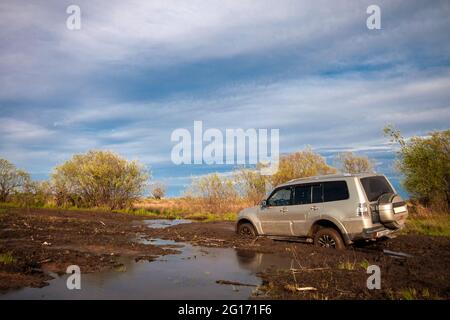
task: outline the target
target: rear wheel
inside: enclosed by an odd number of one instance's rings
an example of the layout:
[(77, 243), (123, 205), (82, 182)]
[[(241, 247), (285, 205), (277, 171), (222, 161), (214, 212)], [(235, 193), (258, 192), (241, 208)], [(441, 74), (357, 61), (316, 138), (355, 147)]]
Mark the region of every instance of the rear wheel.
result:
[(314, 237), (314, 244), (317, 246), (337, 249), (341, 250), (345, 248), (345, 245), (343, 240), (339, 232), (332, 228), (323, 228), (319, 230), (318, 230)]
[(252, 224), (250, 223), (245, 222), (238, 225), (238, 229), (237, 232), (239, 236), (249, 238), (255, 238), (257, 235), (256, 231)]

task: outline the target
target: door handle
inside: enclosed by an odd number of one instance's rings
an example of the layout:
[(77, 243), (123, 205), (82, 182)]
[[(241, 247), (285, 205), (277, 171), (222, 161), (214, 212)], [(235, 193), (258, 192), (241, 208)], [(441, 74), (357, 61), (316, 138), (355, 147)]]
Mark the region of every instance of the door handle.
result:
[(284, 207), (285, 208), (280, 209), (280, 212), (285, 213), (289, 210), (288, 209)]
[(319, 209), (319, 207), (315, 206), (312, 206), (310, 209), (314, 211), (320, 210)]

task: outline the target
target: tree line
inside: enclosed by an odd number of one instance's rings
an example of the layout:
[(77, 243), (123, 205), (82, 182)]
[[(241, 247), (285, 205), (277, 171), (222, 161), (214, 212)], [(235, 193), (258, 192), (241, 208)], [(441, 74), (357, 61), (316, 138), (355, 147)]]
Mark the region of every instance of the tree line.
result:
[[(45, 206), (90, 208), (97, 207), (113, 209), (129, 208), (149, 189), (150, 171), (138, 161), (129, 161), (110, 151), (92, 150), (86, 153), (76, 155), (54, 169), (48, 181), (33, 181), (28, 173), (15, 167), (15, 165), (4, 159), (0, 159), (0, 202), (13, 202), (23, 206)], [(185, 193), (185, 198), (194, 198), (211, 212), (226, 212), (233, 201), (244, 200), (250, 204), (256, 204), (262, 199), (270, 188), (293, 179), (311, 176), (338, 173), (361, 173), (374, 171), (374, 164), (368, 157), (346, 152), (338, 155), (336, 167), (328, 165), (323, 157), (309, 148), (304, 150), (281, 156), (277, 173), (271, 176), (262, 176), (258, 170), (242, 168), (236, 169), (231, 176), (222, 176), (218, 174), (211, 174), (194, 180)], [(398, 146), (396, 167), (403, 175), (403, 186), (413, 199), (447, 212), (449, 207), (450, 151), (450, 130), (434, 132), (424, 137), (403, 138), (398, 130), (388, 125), (384, 130), (386, 135)], [(150, 185), (150, 192), (155, 199), (163, 198), (167, 189), (164, 184), (157, 182)]]

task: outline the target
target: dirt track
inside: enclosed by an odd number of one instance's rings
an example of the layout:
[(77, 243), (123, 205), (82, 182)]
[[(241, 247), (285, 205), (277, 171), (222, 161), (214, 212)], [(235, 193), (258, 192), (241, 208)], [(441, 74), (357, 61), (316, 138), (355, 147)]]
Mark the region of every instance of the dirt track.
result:
[[(400, 299), (408, 298), (427, 299), (450, 299), (450, 239), (445, 237), (433, 237), (414, 235), (405, 235), (389, 240), (361, 246), (351, 247), (343, 251), (319, 248), (309, 244), (279, 241), (262, 238), (256, 241), (237, 238), (234, 232), (234, 224), (227, 222), (215, 222), (213, 223), (193, 223), (153, 231), (152, 236), (180, 241), (185, 241), (204, 246), (234, 247), (252, 252), (276, 253), (292, 257), (294, 262), (293, 268), (297, 269), (294, 276), (291, 270), (271, 266), (270, 261), (266, 264), (267, 268), (260, 275), (264, 281), (263, 291), (268, 292), (271, 298), (296, 299)], [(370, 264), (378, 265), (381, 270), (382, 290), (368, 290), (366, 286), (367, 277), (366, 268)], [(383, 253), (383, 249), (413, 255), (405, 259), (394, 258)], [(314, 287), (316, 291), (302, 292), (295, 288)]]
[(47, 280), (52, 279), (48, 274), (52, 272), (60, 274), (65, 273), (67, 266), (74, 264), (83, 268), (84, 272), (92, 272), (119, 267), (117, 257), (124, 255), (132, 256), (138, 259), (150, 259), (155, 256), (163, 255), (174, 251), (151, 245), (140, 244), (135, 241), (140, 232), (148, 228), (142, 225), (132, 223), (134, 219), (140, 218), (123, 214), (52, 210), (30, 210), (8, 209), (8, 213), (0, 213), (0, 253), (8, 253), (15, 259), (15, 263), (9, 264), (0, 264), (0, 290), (15, 288), (26, 286), (38, 287), (45, 286)]
[[(138, 221), (146, 218), (122, 214), (73, 211), (8, 209), (0, 213), (0, 254), (9, 253), (14, 259), (14, 263), (0, 264), (0, 291), (29, 285), (35, 287), (44, 286), (51, 277), (48, 272), (64, 273), (69, 264), (78, 264), (86, 273), (119, 267), (118, 256), (131, 256), (137, 259), (151, 259), (156, 256), (173, 253), (175, 249), (137, 243), (136, 238), (141, 237), (170, 239), (210, 247), (232, 247), (248, 253), (249, 260), (256, 255), (262, 256), (263, 269), (259, 276), (264, 280), (258, 298), (308, 299), (392, 299), (413, 298), (450, 299), (450, 238), (407, 235), (373, 245), (348, 249), (340, 252), (329, 249), (321, 249), (308, 244), (274, 241), (262, 238), (255, 241), (238, 238), (234, 232), (234, 225), (230, 222), (194, 223), (175, 226), (163, 229), (151, 229)], [(382, 290), (367, 290), (366, 285), (367, 274), (365, 269), (370, 263), (381, 267)], [(288, 267), (281, 268), (270, 261), (265, 261), (262, 253), (274, 253), (282, 257), (291, 257), (296, 278)], [(382, 249), (404, 252), (413, 256), (405, 259), (397, 259), (383, 254)], [(314, 287), (314, 291), (297, 291), (303, 287)]]

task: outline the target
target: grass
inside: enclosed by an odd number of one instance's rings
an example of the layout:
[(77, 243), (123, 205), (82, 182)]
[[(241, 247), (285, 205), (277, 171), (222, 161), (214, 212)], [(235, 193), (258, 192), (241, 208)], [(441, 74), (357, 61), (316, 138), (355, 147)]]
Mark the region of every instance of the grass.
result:
[(219, 221), (235, 221), (237, 218), (237, 214), (233, 212), (221, 214), (207, 213), (184, 213), (180, 210), (175, 208), (154, 209), (138, 208), (133, 209), (119, 210), (113, 210), (113, 212), (116, 212), (141, 216), (146, 216), (158, 218), (163, 219), (184, 219), (200, 221), (204, 222)]
[(364, 259), (358, 264), (355, 263), (357, 262), (344, 261), (346, 262), (340, 262), (338, 265), (338, 269), (343, 270), (347, 270), (351, 271), (352, 270), (356, 270), (356, 267), (357, 265), (366, 271), (370, 264), (368, 260)]
[(21, 207), (17, 204), (8, 202), (0, 202), (0, 207), (4, 209), (9, 208), (18, 208)]
[(138, 208), (136, 209), (114, 210), (112, 211), (115, 212), (133, 215), (140, 216), (145, 216), (157, 218), (162, 219), (184, 219), (200, 221), (204, 222), (221, 221), (235, 221), (237, 218), (237, 214), (235, 213), (215, 214), (209, 213), (192, 213), (184, 214), (176, 210), (167, 209), (158, 211), (149, 210), (144, 208)]
[[(122, 210), (110, 210), (107, 208), (81, 208), (75, 207), (63, 208), (59, 208), (52, 205), (41, 207), (42, 208), (53, 210), (64, 210), (102, 212), (116, 212), (139, 216), (145, 216), (163, 219), (185, 219), (208, 222), (213, 221), (235, 221), (237, 218), (237, 212), (243, 207), (245, 207), (243, 203), (239, 203), (231, 212), (226, 212), (216, 213), (204, 212), (201, 206), (193, 200), (181, 198), (175, 198), (173, 199), (151, 200), (142, 201), (135, 204), (135, 208)], [(417, 234), (431, 236), (441, 236), (450, 237), (450, 214), (446, 213), (439, 214), (428, 209), (426, 210), (419, 206), (413, 206), (411, 212), (406, 222), (406, 226), (402, 233), (405, 234)], [(7, 212), (9, 208), (20, 208), (19, 204), (9, 203), (0, 203), (0, 214)]]
[(215, 214), (208, 213), (204, 214), (198, 213), (200, 214), (193, 214), (187, 215), (183, 218), (193, 220), (198, 220), (206, 222), (215, 221), (236, 221), (237, 217), (236, 213)]
[(367, 269), (370, 265), (369, 261), (365, 259), (362, 261), (361, 261), (359, 265), (362, 269), (367, 270)]
[(450, 237), (450, 215), (446, 214), (440, 215), (434, 215), (426, 217), (419, 217), (409, 216), (406, 221), (406, 226), (403, 232), (405, 234), (418, 234), (430, 236), (441, 236)]
[[(64, 208), (52, 206), (46, 206), (42, 207), (32, 207), (32, 209), (62, 210), (73, 211), (100, 212), (111, 212), (120, 213), (138, 216), (143, 216), (164, 219), (187, 219), (205, 222), (218, 221), (235, 221), (237, 218), (237, 213), (232, 212), (223, 214), (205, 213), (184, 213), (182, 209), (172, 208), (157, 209), (137, 208), (115, 210), (111, 210), (107, 208), (88, 208), (70, 207)], [(8, 212), (8, 208), (21, 208), (19, 205), (11, 203), (0, 203), (0, 214)]]
[(432, 296), (428, 288), (424, 288), (420, 290), (419, 289), (411, 288), (405, 288), (401, 290), (400, 291), (400, 297), (405, 300), (409, 300), (428, 299), (435, 299), (433, 300), (439, 299), (439, 297), (434, 295)]
[(344, 261), (346, 262), (342, 262), (338, 264), (338, 269), (345, 270), (355, 270), (355, 263), (350, 262), (348, 261)]
[(407, 288), (400, 291), (401, 297), (405, 300), (417, 300), (418, 298), (417, 294), (417, 290), (414, 288)]
[(232, 221), (236, 220), (238, 212), (244, 208), (251, 206), (249, 203), (242, 200), (231, 199), (226, 205), (213, 205), (201, 199), (185, 197), (179, 197), (181, 198), (153, 199), (144, 199), (135, 203), (134, 207), (145, 209), (154, 212), (158, 212), (161, 217), (167, 216), (171, 217), (173, 216), (181, 218), (202, 221)]
[(12, 264), (16, 262), (16, 260), (11, 254), (7, 253), (2, 253), (4, 254), (0, 254), (0, 264), (4, 264), (7, 265)]

